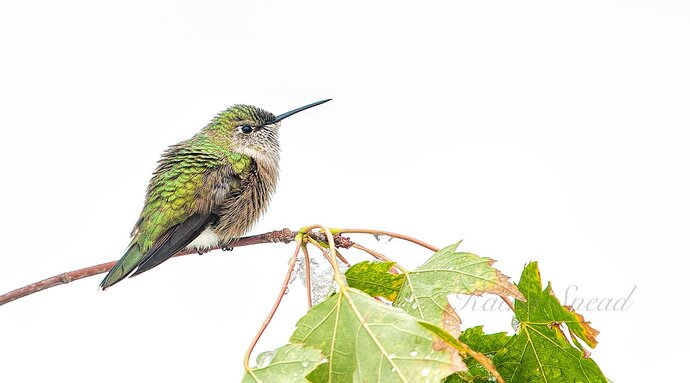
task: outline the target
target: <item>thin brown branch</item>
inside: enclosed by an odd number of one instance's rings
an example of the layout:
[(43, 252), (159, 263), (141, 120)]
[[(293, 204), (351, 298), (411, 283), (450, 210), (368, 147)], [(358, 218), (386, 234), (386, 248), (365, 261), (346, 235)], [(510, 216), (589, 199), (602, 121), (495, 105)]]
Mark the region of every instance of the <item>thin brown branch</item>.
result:
[(112, 261), (72, 271), (59, 274), (14, 290), (0, 296), (0, 306), (15, 300), (46, 289), (68, 283), (77, 280), (107, 272), (115, 265), (116, 261)]
[[(80, 269), (62, 273), (11, 291), (0, 296), (0, 306), (13, 301), (43, 290), (84, 278), (104, 273), (110, 270), (114, 265), (116, 261), (112, 261)], [(244, 237), (238, 239), (229, 244), (224, 244), (204, 250), (204, 252), (225, 248), (229, 248), (259, 244), (266, 243), (276, 243), (278, 242), (289, 243), (293, 241), (298, 232), (289, 230), (287, 229), (278, 230), (256, 235)], [(351, 248), (352, 242), (349, 238), (338, 235), (334, 237), (336, 246), (342, 248)], [(325, 242), (328, 240), (326, 235), (322, 233), (310, 233), (309, 235), (316, 240)], [(199, 253), (195, 250), (186, 249), (175, 255), (180, 256)]]

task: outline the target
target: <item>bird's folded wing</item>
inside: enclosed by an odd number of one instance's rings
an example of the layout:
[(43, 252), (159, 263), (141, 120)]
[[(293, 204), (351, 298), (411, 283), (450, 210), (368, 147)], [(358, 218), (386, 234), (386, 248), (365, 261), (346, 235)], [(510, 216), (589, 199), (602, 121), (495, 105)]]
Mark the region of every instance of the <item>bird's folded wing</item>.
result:
[(159, 238), (151, 249), (144, 256), (134, 272), (131, 276), (135, 276), (151, 269), (168, 259), (180, 251), (190, 243), (210, 224), (217, 218), (214, 214), (206, 214), (194, 213), (181, 223), (171, 228)]

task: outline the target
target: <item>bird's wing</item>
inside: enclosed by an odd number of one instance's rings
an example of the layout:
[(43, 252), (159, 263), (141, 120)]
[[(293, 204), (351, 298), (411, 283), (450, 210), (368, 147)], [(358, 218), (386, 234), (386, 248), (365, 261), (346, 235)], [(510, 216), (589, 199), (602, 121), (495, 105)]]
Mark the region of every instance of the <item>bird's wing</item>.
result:
[(240, 161), (229, 161), (230, 156), (236, 160), (237, 155), (214, 145), (206, 140), (195, 137), (196, 141), (171, 147), (163, 156), (149, 185), (145, 206), (135, 229), (135, 236), (133, 240), (138, 242), (142, 250), (142, 256), (132, 276), (140, 274), (158, 265), (174, 255), (188, 245), (209, 225), (214, 223), (218, 218), (218, 208), (223, 201), (236, 195), (241, 190), (242, 182), (252, 166), (251, 158), (240, 155)]
[(194, 213), (181, 223), (174, 226), (161, 236), (151, 249), (145, 254), (134, 272), (130, 276), (135, 276), (151, 269), (168, 259), (183, 249), (197, 237), (209, 224), (213, 222), (213, 214), (206, 214)]

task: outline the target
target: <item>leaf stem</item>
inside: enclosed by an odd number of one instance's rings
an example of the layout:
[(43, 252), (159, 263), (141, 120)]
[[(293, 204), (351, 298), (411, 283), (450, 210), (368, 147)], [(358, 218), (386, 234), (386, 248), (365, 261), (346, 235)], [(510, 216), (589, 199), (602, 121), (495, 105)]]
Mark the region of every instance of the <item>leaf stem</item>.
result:
[[(334, 257), (329, 254), (329, 250), (324, 247), (321, 243), (307, 236), (307, 241), (311, 244), (319, 249), (322, 253), (324, 257), (329, 263), (329, 264), (334, 270), (334, 279), (340, 286), (341, 284), (337, 279), (341, 277), (337, 262), (335, 262)], [(337, 272), (338, 276), (335, 276)]]
[(352, 265), (349, 262), (336, 248), (335, 250), (335, 254), (340, 261), (343, 262), (348, 268)]
[(384, 262), (391, 262), (395, 263), (395, 267), (405, 274), (408, 274), (408, 271), (397, 263), (384, 255), (380, 253), (361, 245), (355, 243), (354, 242), (352, 247), (365, 252), (377, 259)]
[(319, 229), (326, 235), (329, 247), (328, 255), (326, 254), (325, 249), (316, 241), (309, 236), (306, 237), (308, 241), (322, 250), (331, 264), (334, 272), (334, 279), (341, 289), (345, 289), (346, 285), (344, 278), (338, 267), (336, 259), (337, 255), (335, 242), (332, 231), (321, 224), (316, 224), (300, 229), (300, 233), (308, 234), (311, 231), (315, 229)]
[(355, 243), (354, 242), (353, 247), (359, 250), (363, 251), (367, 253), (376, 259), (383, 262), (393, 262), (388, 258), (384, 255), (380, 253), (366, 247), (365, 246)]
[(313, 305), (312, 302), (311, 276), (310, 261), (308, 251), (306, 246), (303, 242), (300, 246), (303, 252), (305, 265), (305, 281), (307, 293), (307, 301), (309, 309), (311, 309)]
[(500, 295), (501, 299), (510, 307), (513, 312), (515, 312), (515, 308), (514, 304), (508, 297), (504, 295)]
[(395, 238), (401, 239), (406, 241), (411, 242), (435, 252), (439, 251), (440, 249), (430, 244), (413, 237), (406, 235), (393, 232), (378, 230), (365, 229), (357, 228), (346, 228), (342, 229), (332, 229), (333, 234), (343, 234), (347, 233), (351, 234), (358, 233), (363, 234), (382, 235), (386, 235)]
[(287, 287), (290, 281), (290, 278), (294, 269), (297, 257), (302, 246), (302, 234), (300, 233), (294, 238), (297, 243), (293, 256), (289, 259), (288, 268), (283, 283), (278, 296), (275, 301), (271, 310), (253, 339), (245, 354), (244, 361), (244, 367), (246, 371), (258, 381), (258, 380), (252, 371), (249, 365), (251, 354), (263, 333), (271, 321), (286, 293)]

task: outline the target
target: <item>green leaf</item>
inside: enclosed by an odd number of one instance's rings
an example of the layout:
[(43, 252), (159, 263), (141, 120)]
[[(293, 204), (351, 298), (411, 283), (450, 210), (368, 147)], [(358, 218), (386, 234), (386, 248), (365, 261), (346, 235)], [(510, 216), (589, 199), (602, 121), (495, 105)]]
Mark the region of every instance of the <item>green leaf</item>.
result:
[(506, 343), (512, 338), (504, 332), (489, 334), (483, 334), (483, 326), (477, 326), (475, 327), (469, 328), (463, 331), (459, 339), (460, 340), (476, 351), (486, 355), (493, 355), (503, 348), (504, 348)]
[(507, 342), (504, 347), (495, 354), (493, 361), (507, 383), (540, 382), (549, 383), (582, 381), (590, 383), (607, 382), (596, 363), (570, 342), (564, 331), (570, 333), (573, 341), (578, 345), (575, 335), (591, 346), (597, 345), (595, 338), (597, 333), (582, 317), (566, 307), (562, 306), (552, 292), (550, 284), (542, 291), (542, 284), (537, 265), (534, 261), (527, 265), (522, 274), (518, 287), (526, 298), (526, 302), (515, 302), (516, 319), (520, 322), (518, 333)]
[(444, 377), (455, 372), (464, 370), (465, 366), (455, 350), (450, 349), (446, 343), (434, 338), (433, 334), (421, 326), (416, 319), (400, 310), (377, 301), (359, 290), (347, 287), (342, 289), (325, 301), (313, 307), (297, 324), (297, 329), (291, 338), (291, 342), (302, 343), (321, 350), (326, 356), (328, 362), (320, 366), (307, 378), (313, 382), (366, 382), (370, 381), (383, 382), (438, 382)]
[(460, 320), (455, 311), (448, 302), (447, 295), (457, 293), (471, 295), (480, 295), (484, 293), (490, 293), (524, 299), (515, 285), (508, 281), (508, 277), (491, 266), (495, 261), (491, 259), (464, 252), (454, 252), (458, 245), (457, 243), (440, 250), (416, 270), (409, 273), (397, 298), (394, 305), (421, 319), (438, 325), (455, 336), (459, 335), (460, 329)]
[(466, 372), (455, 374), (455, 378), (450, 377), (443, 382), (491, 382), (506, 383), (504, 381), (489, 357), (473, 349), (466, 344), (455, 338), (450, 334), (439, 327), (427, 322), (422, 321), (420, 324), (434, 333), (453, 347), (458, 350), (464, 359), (476, 364), (475, 371), (469, 370)]
[(393, 274), (389, 272), (395, 264), (394, 262), (361, 262), (350, 267), (345, 274), (349, 286), (360, 290), (372, 296), (379, 296), (391, 301), (395, 300), (403, 284), (404, 279), (404, 275), (400, 274)]
[[(506, 343), (512, 338), (503, 332), (492, 334), (484, 334), (481, 326), (465, 329), (460, 336), (459, 340), (464, 343), (473, 350), (480, 353), (489, 358), (491, 358), (500, 350), (505, 347)], [(495, 381), (492, 374), (476, 359), (470, 358), (465, 360), (469, 371), (466, 376), (467, 382), (490, 382)], [(458, 382), (462, 382), (463, 380), (446, 379), (446, 383)]]
[[(477, 352), (490, 359), (495, 355), (495, 353), (502, 349), (511, 338), (504, 332), (493, 334), (484, 334), (481, 325), (464, 330), (459, 339), (460, 341), (465, 343), (468, 347)], [(493, 374), (476, 359), (471, 357), (464, 360), (468, 367), (468, 371), (464, 373), (460, 373), (449, 376), (444, 383), (488, 383), (498, 381)]]
[[(549, 283), (544, 291), (542, 291), (542, 282), (536, 262), (532, 262), (525, 267), (518, 287), (523, 293), (532, 303), (532, 306), (521, 302), (515, 304), (516, 312), (516, 317), (520, 321), (534, 322), (546, 318), (554, 322), (559, 322), (567, 324), (568, 328), (587, 344), (591, 347), (595, 347), (597, 343), (596, 338), (599, 332), (591, 327), (589, 322), (585, 321), (582, 315), (576, 313), (569, 307), (564, 307), (552, 293), (551, 284)], [(533, 309), (535, 305), (539, 307), (539, 311)]]
[(319, 350), (306, 348), (299, 344), (288, 344), (272, 352), (266, 352), (259, 355), (258, 360), (260, 365), (266, 365), (259, 368), (252, 369), (252, 373), (245, 373), (242, 382), (247, 383), (253, 382), (260, 383), (282, 382), (289, 383), (308, 383), (306, 376), (314, 370), (319, 364), (323, 363), (323, 356)]

